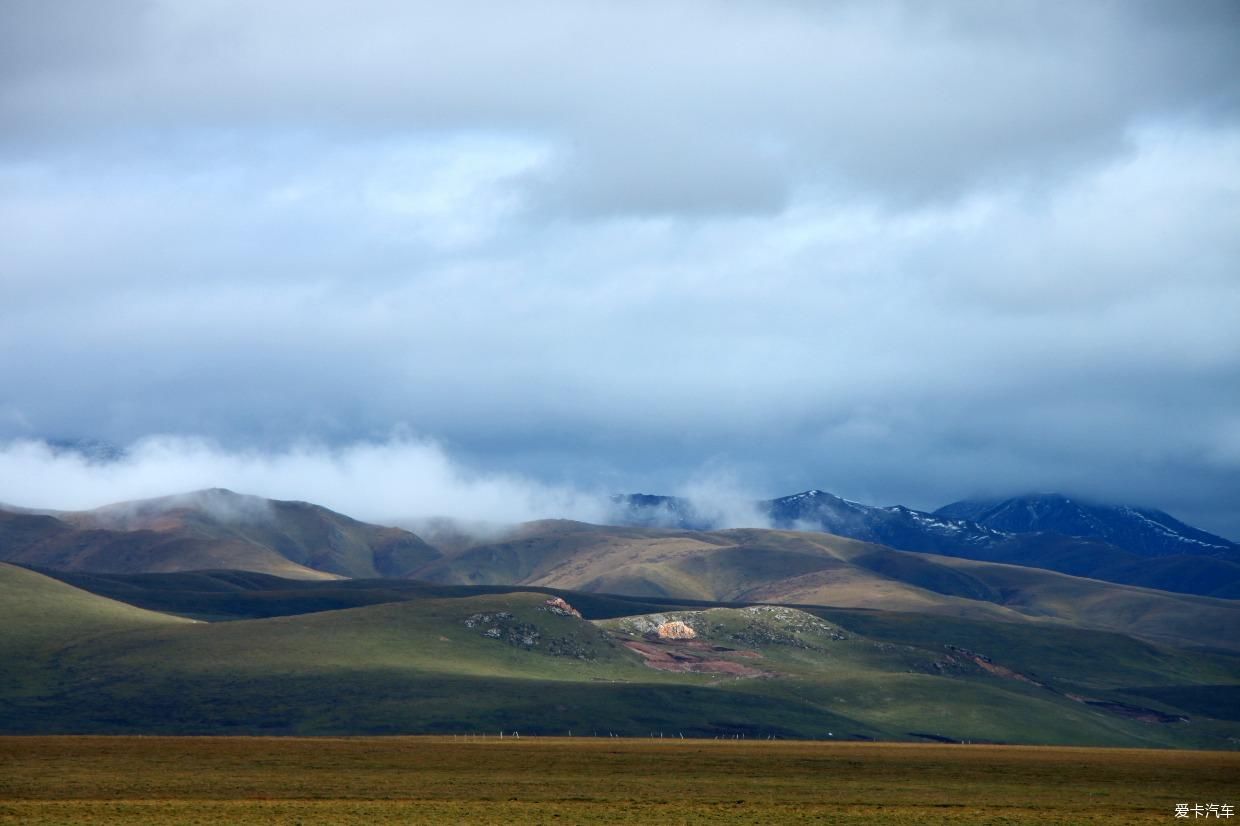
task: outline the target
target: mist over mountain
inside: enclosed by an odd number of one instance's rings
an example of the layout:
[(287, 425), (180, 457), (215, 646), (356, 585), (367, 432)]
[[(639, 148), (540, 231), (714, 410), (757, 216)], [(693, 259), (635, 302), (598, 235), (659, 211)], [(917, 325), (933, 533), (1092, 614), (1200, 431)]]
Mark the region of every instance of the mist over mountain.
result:
[[(1036, 552), (1085, 550), (1106, 561), (1106, 544), (1051, 534), (1008, 534), (961, 521), (931, 520), (920, 535), (908, 529), (926, 517), (906, 508), (870, 508), (815, 490), (765, 503), (796, 527), (707, 529), (597, 525), (565, 520), (543, 520), (505, 527), (491, 526), (472, 538), (434, 525), (446, 544), (436, 548), (409, 531), (364, 523), (308, 502), (270, 500), (218, 488), (73, 512), (0, 512), (0, 559), (49, 572), (103, 576), (178, 573), (234, 570), (314, 581), (385, 578), (467, 586), (537, 586), (633, 597), (850, 606), (1018, 622), (1040, 622), (1048, 616), (1113, 631), (1142, 627), (1152, 636), (1204, 642), (1228, 634), (1240, 604), (1240, 566), (1208, 557), (1178, 555), (1186, 582), (1112, 583), (1097, 574), (1037, 569), (1057, 566), (1015, 557)], [(831, 519), (834, 527), (942, 545), (938, 551), (917, 551), (821, 529)], [(687, 515), (655, 496), (635, 501), (678, 519)], [(965, 539), (990, 538), (976, 547), (945, 538), (954, 533)], [(1188, 579), (1189, 571), (1204, 572), (1205, 578)], [(806, 524), (817, 513), (818, 528)]]
[[(822, 532), (908, 551), (1027, 566), (1130, 585), (1225, 598), (1240, 597), (1240, 555), (1234, 543), (1182, 523), (1158, 510), (1096, 505), (1079, 510), (1068, 497), (1041, 497), (1038, 508), (1018, 508), (1015, 499), (1004, 503), (957, 503), (933, 514), (902, 506), (870, 506), (815, 489), (771, 500), (744, 500), (731, 493), (685, 497), (633, 494), (594, 499), (579, 493), (563, 499), (574, 507), (557, 512), (552, 502), (543, 504), (551, 515), (571, 516), (584, 510), (597, 525), (698, 532), (743, 528)], [(206, 489), (192, 493), (138, 500), (79, 511), (44, 510), (0, 505), (0, 559), (55, 569), (112, 572), (167, 571), (234, 568), (294, 576), (411, 576), (435, 560), (502, 538), (528, 520), (505, 518), (412, 517), (362, 522), (318, 505)], [(486, 501), (470, 501), (466, 485), (453, 500), (464, 514), (488, 513), (487, 503), (503, 492), (490, 490)], [(524, 503), (500, 501), (496, 516), (529, 511)], [(973, 512), (995, 524), (954, 516)], [(1018, 522), (1013, 515), (1032, 513), (1042, 516)], [(349, 491), (350, 500), (358, 500), (365, 488)], [(520, 487), (511, 488), (521, 496), (530, 495)]]
[(709, 530), (720, 527), (708, 508), (704, 507), (685, 497), (637, 493), (633, 494), (615, 494), (610, 499), (612, 507), (607, 520), (615, 524), (648, 527), (676, 528), (687, 530)]
[(0, 509), (0, 560), (59, 570), (122, 573), (236, 569), (305, 578), (403, 576), (441, 554), (413, 533), (397, 528), (370, 525), (311, 503), (270, 500), (218, 488), (146, 500), (120, 503), (88, 511), (43, 513)]
[[(754, 502), (754, 508), (766, 521), (749, 527), (816, 530), (912, 550), (945, 553), (958, 546), (982, 547), (1006, 541), (1014, 534), (1046, 533), (1104, 542), (1129, 553), (1145, 556), (1187, 554), (1230, 557), (1240, 551), (1240, 545), (1190, 526), (1159, 510), (1121, 505), (1085, 504), (1057, 493), (1000, 500), (963, 500), (928, 513), (900, 505), (879, 507), (848, 500), (822, 490), (814, 489), (779, 498)], [(612, 516), (617, 523), (699, 530), (722, 528), (708, 503), (684, 497), (643, 494), (614, 495)]]

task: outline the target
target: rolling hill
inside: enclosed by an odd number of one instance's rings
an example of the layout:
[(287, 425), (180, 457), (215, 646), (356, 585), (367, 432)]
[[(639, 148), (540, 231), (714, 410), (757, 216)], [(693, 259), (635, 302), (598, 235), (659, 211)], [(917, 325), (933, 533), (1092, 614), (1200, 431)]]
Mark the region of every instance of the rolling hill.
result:
[(0, 636), (0, 658), (10, 666), (20, 662), (20, 658), (67, 641), (77, 641), (84, 637), (159, 626), (177, 626), (185, 624), (187, 620), (140, 608), (101, 596), (14, 565), (0, 563), (0, 603), (3, 607), (5, 633)]
[[(1144, 642), (1119, 634), (1054, 625), (1006, 623), (853, 609), (731, 605), (638, 607), (604, 618), (580, 617), (542, 592), (481, 593), (472, 588), (341, 610), (315, 611), (263, 619), (197, 624), (119, 605), (26, 570), (0, 564), (0, 594), (28, 593), (24, 605), (0, 599), (0, 623), (24, 653), (22, 673), (38, 677), (24, 686), (0, 681), (0, 732), (84, 732), (327, 734), (505, 731), (527, 734), (716, 735), (1164, 746), (1226, 747), (1240, 732), (1225, 710), (1235, 694), (1240, 657)], [(336, 585), (255, 577), (249, 590), (279, 592), (327, 589)], [(682, 639), (664, 638), (658, 629), (677, 623), (692, 630)], [(42, 624), (54, 610), (64, 618), (50, 638)], [(609, 608), (619, 608), (627, 599), (610, 596)], [(100, 611), (110, 618), (103, 629), (96, 620)]]
[[(408, 530), (367, 524), (310, 503), (269, 500), (215, 489), (175, 496), (119, 504), (82, 512), (35, 511), (0, 508), (0, 559), (43, 569), (97, 573), (173, 572), (203, 570), (244, 570), (309, 579), (408, 577), (474, 563), (473, 549), (481, 543), (511, 548), (514, 532), (492, 525), (479, 527), (432, 519), (424, 523), (434, 539), (434, 546)], [(1037, 568), (1116, 583), (1225, 599), (1240, 599), (1240, 563), (1225, 554), (1138, 555), (1095, 537), (1046, 532), (1013, 532), (964, 519), (928, 514), (901, 507), (876, 508), (844, 500), (819, 490), (758, 504), (779, 529), (824, 532), (898, 549)], [(685, 499), (637, 495), (615, 499), (617, 519), (638, 524), (625, 527), (600, 527), (601, 534), (624, 539), (626, 531), (652, 530), (652, 524), (690, 525), (696, 540), (711, 544), (708, 520)], [(486, 564), (488, 581), (521, 582), (527, 573), (517, 569), (501, 570), (499, 557)], [(524, 530), (549, 553), (572, 551), (537, 525)], [(658, 593), (658, 587), (634, 583), (644, 593)], [(1181, 525), (1183, 536), (1195, 537), (1194, 529)], [(503, 537), (503, 541), (487, 543), (477, 537)], [(1133, 534), (1116, 529), (1107, 538)], [(675, 593), (693, 590), (682, 582)]]
[[(439, 530), (453, 541), (436, 550), (408, 531), (365, 524), (309, 503), (273, 501), (217, 489), (72, 513), (0, 512), (0, 557), (39, 569), (79, 575), (76, 584), (122, 599), (142, 585), (105, 577), (134, 573), (183, 573), (186, 590), (202, 589), (184, 611), (156, 600), (138, 604), (204, 618), (275, 615), (269, 592), (246, 582), (261, 574), (308, 579), (417, 579), (439, 586), (529, 586), (654, 599), (783, 603), (892, 610), (1018, 623), (1065, 623), (1087, 628), (1116, 630), (1174, 643), (1240, 647), (1240, 604), (1113, 584), (1030, 567), (905, 551), (822, 533), (758, 529), (693, 531), (601, 526), (558, 520), (529, 523), (470, 542), (465, 533)], [(280, 600), (316, 611), (434, 595), (427, 586), (343, 584), (281, 596)], [(1197, 576), (1204, 590), (1221, 559), (1182, 555), (1141, 560), (1148, 573), (1177, 565), (1181, 576)], [(853, 504), (812, 492), (796, 500), (803, 508), (854, 508)], [(208, 577), (190, 572), (202, 570), (250, 571)], [(1072, 569), (1078, 558), (1069, 553), (1058, 560), (1060, 567)], [(881, 509), (904, 520), (918, 517), (901, 509)]]
[[(216, 490), (73, 513), (0, 511), (0, 553), (49, 566), (37, 571), (0, 563), (0, 732), (89, 732), (332, 734), (522, 730), (530, 733), (675, 731), (686, 734), (1229, 748), (1240, 740), (1240, 602), (1121, 585), (1030, 567), (910, 551), (814, 531), (743, 529), (705, 531), (603, 526), (554, 519), (487, 531), (480, 538), (441, 524), (444, 548), (433, 548), (408, 531), (367, 525), (308, 503), (271, 501)], [(1180, 555), (1180, 564), (1225, 562), (1208, 557)]]
[(908, 552), (820, 533), (744, 529), (698, 532), (629, 528), (614, 529), (565, 521), (529, 522), (502, 541), (482, 544), (414, 570), (414, 577), (447, 585), (530, 585), (633, 596), (718, 601), (744, 601), (870, 608), (1019, 623), (1065, 623), (1090, 628), (1114, 630), (1182, 643), (1240, 648), (1240, 605), (1232, 601), (1175, 594), (1064, 575), (1040, 569)]
[(271, 500), (214, 489), (187, 494), (118, 504), (83, 512), (31, 512), (0, 510), (0, 560), (59, 570), (116, 573), (161, 572), (221, 569), (244, 570), (304, 578), (400, 576), (439, 557), (441, 553), (406, 530), (367, 524), (310, 503)]
[(63, 651), (74, 645), (97, 646), (112, 636), (133, 631), (180, 627), (191, 624), (189, 620), (147, 610), (100, 596), (17, 566), (0, 563), (0, 626), (4, 629), (0, 636), (0, 696), (15, 701), (24, 697), (34, 702), (54, 690), (64, 676), (54, 663)]

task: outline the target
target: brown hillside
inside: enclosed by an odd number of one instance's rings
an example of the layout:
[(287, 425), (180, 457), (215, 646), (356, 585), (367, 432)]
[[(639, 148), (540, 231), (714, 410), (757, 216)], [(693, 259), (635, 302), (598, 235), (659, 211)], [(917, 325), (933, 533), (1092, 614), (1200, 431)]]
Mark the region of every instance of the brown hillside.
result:
[(903, 611), (1020, 623), (1052, 623), (1123, 632), (1171, 642), (1240, 649), (1240, 606), (1231, 601), (1169, 593), (1065, 575), (1044, 570), (901, 551), (826, 534), (752, 529), (698, 532), (602, 527), (562, 521), (523, 524), (499, 541), (477, 545), (417, 569), (413, 577), (446, 584), (520, 584), (635, 596), (801, 604)]
[(249, 570), (296, 578), (400, 577), (440, 556), (439, 552), (409, 531), (367, 524), (310, 503), (269, 500), (216, 489), (183, 495), (116, 504), (90, 511), (46, 515), (0, 511), (0, 560), (61, 570), (115, 573), (164, 572), (217, 569)]

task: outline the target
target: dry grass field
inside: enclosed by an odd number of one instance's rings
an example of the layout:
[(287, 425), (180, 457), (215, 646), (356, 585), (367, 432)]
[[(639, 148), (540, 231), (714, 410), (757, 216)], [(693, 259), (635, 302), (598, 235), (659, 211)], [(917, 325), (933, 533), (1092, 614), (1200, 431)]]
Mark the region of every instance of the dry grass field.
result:
[(571, 823), (744, 823), (939, 824), (978, 823), (1117, 824), (1173, 822), (1176, 803), (1240, 804), (1240, 753), (1137, 750), (859, 743), (506, 737), (315, 738), (0, 737), (0, 824), (202, 824)]

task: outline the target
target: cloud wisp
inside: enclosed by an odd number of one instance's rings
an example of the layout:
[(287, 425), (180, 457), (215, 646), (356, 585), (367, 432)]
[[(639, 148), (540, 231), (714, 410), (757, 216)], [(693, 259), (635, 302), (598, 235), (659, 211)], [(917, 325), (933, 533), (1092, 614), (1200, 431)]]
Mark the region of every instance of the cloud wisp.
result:
[(84, 510), (120, 502), (159, 497), (217, 487), (268, 498), (309, 501), (360, 519), (387, 523), (433, 517), (496, 523), (511, 523), (549, 517), (599, 521), (606, 515), (606, 498), (565, 487), (555, 487), (510, 474), (472, 472), (433, 442), (400, 437), (383, 443), (360, 443), (338, 448), (304, 445), (277, 452), (228, 451), (201, 439), (178, 437), (150, 437), (129, 446), (119, 457), (101, 460), (39, 441), (17, 441), (0, 448), (0, 503), (35, 509)]
[[(33, 510), (80, 511), (152, 499), (167, 499), (169, 507), (193, 503), (225, 521), (259, 519), (265, 511), (247, 502), (197, 494), (217, 488), (270, 499), (308, 501), (365, 521), (404, 525), (432, 524), (444, 518), (467, 530), (486, 531), (489, 527), (550, 518), (610, 524), (616, 517), (613, 493), (565, 485), (552, 485), (514, 474), (472, 470), (433, 441), (405, 436), (338, 447), (304, 444), (277, 451), (229, 450), (202, 438), (164, 436), (143, 438), (123, 450), (104, 445), (61, 445), (22, 439), (0, 446), (0, 504)], [(769, 519), (757, 505), (760, 496), (743, 488), (734, 472), (716, 467), (700, 469), (674, 491), (690, 503), (695, 517), (718, 528), (769, 527)], [(108, 508), (109, 524), (123, 524), (125, 508)]]

